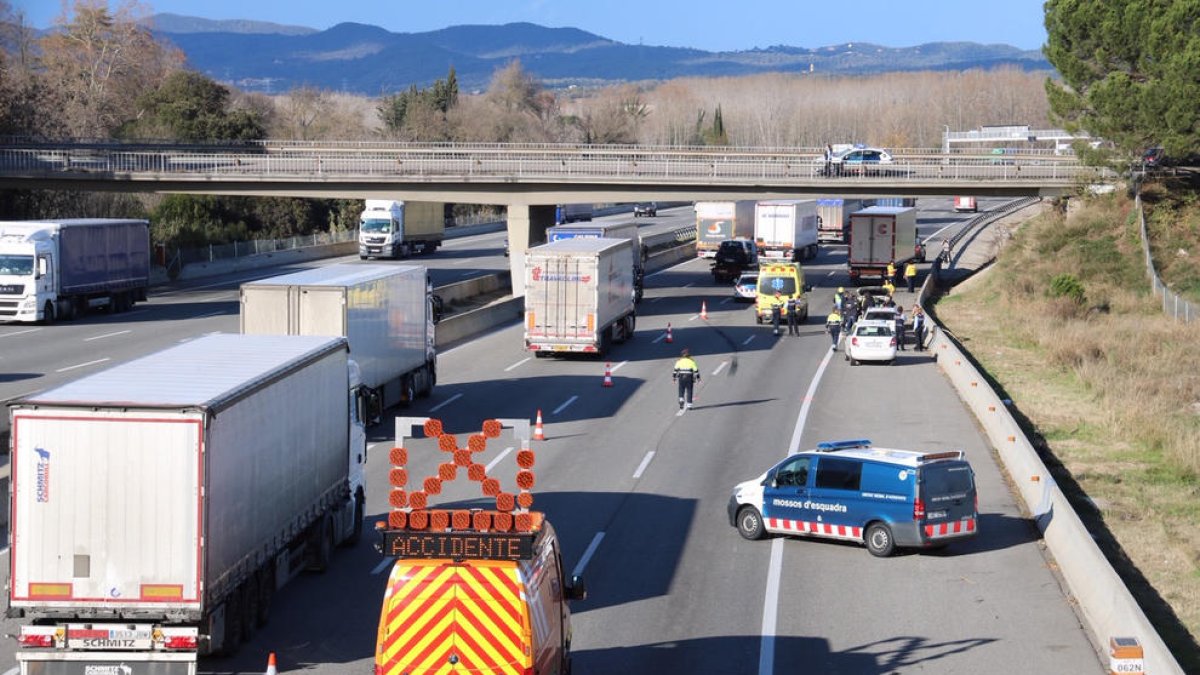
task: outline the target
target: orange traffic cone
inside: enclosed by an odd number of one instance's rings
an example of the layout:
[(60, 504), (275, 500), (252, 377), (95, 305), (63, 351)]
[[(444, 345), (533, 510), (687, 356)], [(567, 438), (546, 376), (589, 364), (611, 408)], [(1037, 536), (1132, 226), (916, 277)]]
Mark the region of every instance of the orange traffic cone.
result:
[(700, 318), (703, 320), (708, 320), (708, 317), (706, 305), (706, 301), (702, 301), (702, 306), (700, 314)]
[(274, 652), (270, 652), (269, 655), (265, 675), (277, 675), (278, 671), (276, 665), (276, 656)]
[(533, 440), (545, 440), (544, 430), (543, 426), (542, 413), (540, 409), (538, 409), (536, 417), (535, 430), (534, 428)]
[(672, 329), (670, 323), (668, 323), (666, 334), (665, 343), (673, 343)]
[(611, 362), (606, 363), (606, 370), (602, 386), (605, 387), (613, 387), (613, 382), (611, 374)]

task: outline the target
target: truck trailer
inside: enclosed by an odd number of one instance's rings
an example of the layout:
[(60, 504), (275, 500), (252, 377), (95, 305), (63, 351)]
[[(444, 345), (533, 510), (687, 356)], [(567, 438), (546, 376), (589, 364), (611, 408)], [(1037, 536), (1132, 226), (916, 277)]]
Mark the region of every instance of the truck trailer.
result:
[(755, 200), (750, 200), (732, 201), (696, 202), (695, 207), (697, 227), (696, 248), (698, 257), (713, 258), (722, 241), (737, 238), (753, 239), (755, 226)]
[(869, 205), (860, 199), (828, 198), (819, 198), (817, 202), (818, 224), (818, 242), (845, 243), (851, 214)]
[(49, 221), (0, 221), (0, 320), (52, 323), (56, 319), (68, 320), (85, 313), (92, 307), (105, 307), (114, 312), (128, 311), (138, 301), (146, 300), (149, 283), (150, 254), (149, 226), (146, 220), (114, 219), (68, 219)]
[(908, 207), (874, 206), (852, 213), (850, 223), (848, 265), (850, 280), (856, 285), (865, 279), (877, 279), (882, 282), (886, 277), (888, 263), (894, 263), (898, 269), (909, 261), (924, 262), (924, 248), (916, 234), (916, 210)]
[(22, 675), (117, 673), (128, 675), (195, 675), (198, 654), (230, 654), (268, 618), (274, 592), (301, 570), (323, 571), (330, 563), (335, 545), (361, 537), (365, 500), (365, 431), (358, 411), (357, 370), (344, 337), (215, 334), (199, 338), (10, 403), (12, 457), (9, 617), (29, 621), (19, 628), (17, 659)]
[(755, 240), (760, 256), (768, 259), (798, 261), (815, 258), (818, 251), (817, 203), (814, 199), (802, 200), (774, 200), (757, 202), (755, 212)]
[(573, 203), (571, 204), (562, 204), (556, 205), (555, 216), (555, 224), (562, 224), (581, 221), (591, 221), (593, 217), (593, 205), (589, 203)]
[(627, 239), (561, 239), (526, 251), (525, 332), (525, 347), (539, 357), (555, 353), (585, 353), (606, 355), (614, 342), (625, 342), (634, 335), (635, 321), (632, 257), (628, 250), (631, 244)]
[(365, 208), (360, 217), (359, 240), (359, 259), (376, 258), (402, 258), (418, 253), (433, 253), (442, 244), (445, 235), (446, 215), (446, 204), (442, 202), (419, 202), (391, 200), (366, 200)]
[(643, 294), (645, 260), (637, 223), (633, 222), (590, 222), (557, 225), (546, 229), (547, 242), (551, 242), (563, 239), (582, 238), (595, 238), (626, 239), (630, 241), (634, 267), (635, 302), (640, 302)]
[(431, 394), (436, 380), (436, 345), (432, 293), (426, 268), (412, 265), (337, 264), (242, 284), (241, 289), (240, 332), (247, 334), (270, 335), (321, 335), (346, 337), (359, 371), (366, 402), (366, 418), (372, 421), (378, 420), (385, 409)]

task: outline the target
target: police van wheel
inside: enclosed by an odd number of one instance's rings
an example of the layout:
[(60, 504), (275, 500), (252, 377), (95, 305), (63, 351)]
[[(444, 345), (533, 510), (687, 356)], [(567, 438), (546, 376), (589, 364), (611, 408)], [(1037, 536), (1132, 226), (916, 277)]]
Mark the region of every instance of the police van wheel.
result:
[(737, 512), (737, 528), (740, 535), (749, 540), (755, 540), (762, 539), (765, 534), (765, 529), (761, 514), (753, 506), (744, 506)]
[(868, 551), (873, 555), (877, 557), (888, 557), (895, 551), (895, 544), (894, 539), (890, 530), (885, 524), (876, 522), (869, 525), (866, 530), (865, 535), (865, 541)]

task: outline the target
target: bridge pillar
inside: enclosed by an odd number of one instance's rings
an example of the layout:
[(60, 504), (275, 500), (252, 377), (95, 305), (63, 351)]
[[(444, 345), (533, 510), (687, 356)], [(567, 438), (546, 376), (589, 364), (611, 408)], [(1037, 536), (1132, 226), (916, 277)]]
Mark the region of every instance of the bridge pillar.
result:
[(543, 243), (546, 237), (546, 229), (554, 225), (555, 215), (555, 205), (508, 204), (507, 209), (507, 226), (513, 296), (523, 296), (525, 276), (524, 265), (525, 250), (532, 245)]

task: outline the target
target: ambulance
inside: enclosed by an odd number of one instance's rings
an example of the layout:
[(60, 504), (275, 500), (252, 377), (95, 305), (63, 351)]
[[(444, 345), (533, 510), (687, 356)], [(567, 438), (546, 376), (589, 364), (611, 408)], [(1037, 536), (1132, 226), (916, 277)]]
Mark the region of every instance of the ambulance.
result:
[(978, 535), (978, 501), (973, 471), (961, 451), (933, 452), (881, 448), (864, 439), (819, 443), (816, 449), (792, 454), (756, 478), (736, 485), (728, 504), (729, 521), (745, 539), (761, 539), (768, 534), (797, 535), (861, 543), (876, 557), (888, 557), (898, 548), (938, 548)]
[[(568, 601), (586, 599), (586, 589), (580, 577), (565, 578), (560, 544), (554, 530), (543, 514), (520, 507), (532, 503), (530, 492), (523, 489), (519, 495), (503, 492), (478, 464), (470, 460), (471, 453), (479, 449), (473, 436), (468, 449), (453, 447), (453, 442), (439, 441), (440, 448), (452, 453), (454, 461), (440, 464), (438, 475), (424, 480), (416, 492), (405, 491), (407, 451), (400, 442), (392, 451), (392, 510), (386, 523), (381, 523), (381, 553), (396, 559), (388, 578), (380, 616), (375, 654), (374, 675), (454, 675), (458, 674), (565, 675), (571, 672), (570, 648), (572, 635)], [(480, 482), (485, 492), (497, 497), (497, 509), (440, 510), (428, 508), (427, 495), (440, 493), (441, 484), (458, 476)], [(525, 444), (518, 456), (518, 484), (531, 485), (533, 454), (528, 449), (528, 421), (524, 420)], [(432, 429), (440, 436), (440, 422)]]
[(776, 303), (777, 292), (784, 304), (781, 310), (781, 321), (787, 322), (787, 301), (794, 297), (798, 303), (801, 321), (808, 318), (808, 303), (806, 293), (812, 290), (805, 282), (803, 270), (799, 264), (788, 262), (761, 262), (758, 276), (756, 300), (756, 320), (757, 324), (770, 323), (772, 319), (772, 308)]

